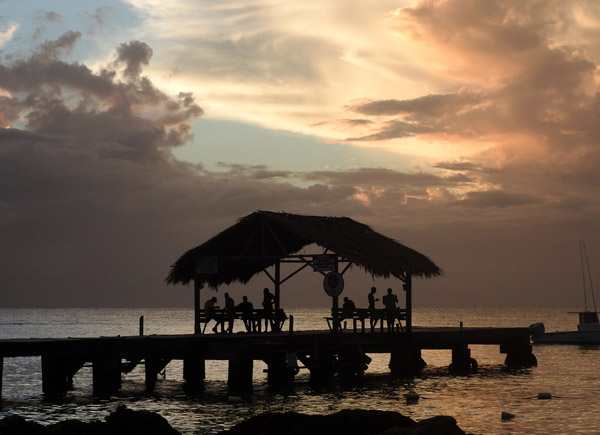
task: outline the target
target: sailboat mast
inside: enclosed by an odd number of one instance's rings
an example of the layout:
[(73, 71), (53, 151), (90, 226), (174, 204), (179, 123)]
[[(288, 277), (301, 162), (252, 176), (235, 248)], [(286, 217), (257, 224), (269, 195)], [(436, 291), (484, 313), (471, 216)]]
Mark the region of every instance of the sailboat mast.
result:
[(586, 249), (585, 242), (583, 242), (583, 248), (585, 256), (586, 263), (588, 274), (589, 281), (591, 290), (592, 300), (594, 308), (594, 312), (597, 312), (595, 297), (595, 293), (594, 289), (593, 284), (590, 267), (589, 266), (589, 262)]
[(582, 279), (583, 288), (584, 304), (584, 310), (587, 311), (587, 301), (586, 280), (585, 272), (584, 253), (584, 245), (582, 240), (580, 240), (580, 259), (581, 263)]

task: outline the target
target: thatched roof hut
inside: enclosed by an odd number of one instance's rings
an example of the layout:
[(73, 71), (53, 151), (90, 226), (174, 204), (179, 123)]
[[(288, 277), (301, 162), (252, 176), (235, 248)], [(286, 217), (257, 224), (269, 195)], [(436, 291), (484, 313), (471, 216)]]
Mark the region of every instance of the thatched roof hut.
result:
[(221, 285), (235, 282), (246, 283), (256, 274), (286, 258), (298, 253), (307, 245), (316, 244), (361, 268), (375, 277), (388, 278), (392, 276), (404, 281), (410, 276), (428, 278), (440, 275), (441, 269), (424, 255), (374, 231), (368, 226), (346, 217), (309, 216), (265, 211), (256, 211), (202, 244), (188, 251), (177, 260), (165, 281), (170, 284), (186, 284), (195, 279), (197, 285), (210, 287), (216, 289)]

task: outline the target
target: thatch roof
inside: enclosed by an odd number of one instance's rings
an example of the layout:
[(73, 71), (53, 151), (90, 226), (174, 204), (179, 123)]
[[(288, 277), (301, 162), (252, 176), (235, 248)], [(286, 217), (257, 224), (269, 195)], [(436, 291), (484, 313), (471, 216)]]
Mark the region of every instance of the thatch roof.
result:
[(218, 270), (214, 273), (204, 273), (197, 275), (200, 283), (215, 289), (224, 284), (230, 284), (235, 281), (245, 284), (256, 274), (273, 265), (279, 260), (297, 253), (306, 246), (314, 243), (348, 260), (376, 277), (388, 278), (392, 276), (404, 280), (408, 274), (419, 277), (428, 278), (442, 274), (440, 268), (424, 255), (374, 231), (368, 226), (346, 217), (332, 217), (310, 216), (264, 211), (257, 211), (241, 219), (235, 224), (204, 243), (188, 251), (177, 260), (165, 281), (170, 284), (187, 284), (194, 279), (198, 260), (209, 258), (218, 263)]

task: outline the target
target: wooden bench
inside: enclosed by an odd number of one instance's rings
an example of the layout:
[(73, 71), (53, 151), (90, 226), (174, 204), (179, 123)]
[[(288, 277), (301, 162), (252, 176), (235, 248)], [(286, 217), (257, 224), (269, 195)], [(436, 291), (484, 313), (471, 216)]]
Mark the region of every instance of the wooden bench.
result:
[[(357, 308), (351, 313), (345, 313), (343, 308), (337, 308), (337, 315), (341, 326), (345, 325), (345, 320), (352, 320), (353, 324), (353, 332), (357, 333), (357, 325), (360, 321), (361, 328), (361, 332), (365, 333), (365, 320), (372, 321), (372, 330), (376, 329), (378, 325), (381, 332), (384, 332), (384, 329), (387, 323), (387, 310), (383, 308), (376, 309), (372, 311), (367, 308)], [(407, 317), (406, 309), (397, 308), (394, 316), (392, 320), (392, 329), (402, 331), (404, 330), (401, 320), (405, 321)], [(329, 330), (333, 330), (333, 310), (332, 315), (324, 318), (326, 319)], [(342, 330), (348, 329), (344, 327), (340, 329)]]
[[(281, 331), (285, 322), (288, 317), (282, 308), (274, 310), (272, 319), (266, 319), (265, 316), (264, 309), (254, 309), (249, 317), (245, 318), (241, 311), (236, 311), (233, 320), (248, 320), (250, 323), (250, 332), (262, 332), (263, 321), (265, 322), (270, 321), (273, 330), (277, 331)], [(213, 320), (216, 321), (215, 327), (220, 326), (220, 332), (224, 333), (229, 320), (225, 309), (219, 308), (215, 308), (214, 313), (214, 317), (208, 318), (204, 309), (200, 309), (198, 321), (201, 325), (203, 322), (205, 327), (201, 328), (203, 334), (204, 333), (208, 323)]]

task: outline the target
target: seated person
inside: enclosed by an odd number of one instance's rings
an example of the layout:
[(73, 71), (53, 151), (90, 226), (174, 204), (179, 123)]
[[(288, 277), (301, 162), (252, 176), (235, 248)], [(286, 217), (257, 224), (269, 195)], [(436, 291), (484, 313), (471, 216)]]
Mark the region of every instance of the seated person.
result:
[(352, 318), (354, 315), (356, 310), (355, 303), (347, 297), (344, 297), (344, 301), (342, 309), (342, 315), (340, 320), (342, 320), (346, 318)]
[(236, 310), (241, 312), (241, 317), (247, 332), (251, 332), (252, 328), (253, 304), (249, 302), (247, 296), (243, 295), (243, 302), (237, 305)]

